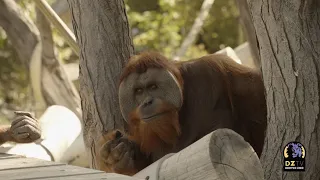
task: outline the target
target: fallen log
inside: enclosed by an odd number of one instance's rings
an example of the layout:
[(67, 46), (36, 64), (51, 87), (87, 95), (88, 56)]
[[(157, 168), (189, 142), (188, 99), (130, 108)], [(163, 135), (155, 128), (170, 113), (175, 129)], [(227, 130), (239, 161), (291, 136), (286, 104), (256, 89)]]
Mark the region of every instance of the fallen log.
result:
[(235, 179), (258, 180), (263, 179), (263, 171), (258, 157), (253, 149), (243, 138), (243, 137), (231, 130), (227, 129), (220, 129), (211, 133), (179, 152), (174, 154), (170, 154), (157, 161), (133, 176), (140, 178), (145, 178), (149, 175), (149, 180), (172, 180), (177, 179), (182, 180), (213, 180), (211, 179), (220, 180), (224, 180), (226, 179), (231, 180)]

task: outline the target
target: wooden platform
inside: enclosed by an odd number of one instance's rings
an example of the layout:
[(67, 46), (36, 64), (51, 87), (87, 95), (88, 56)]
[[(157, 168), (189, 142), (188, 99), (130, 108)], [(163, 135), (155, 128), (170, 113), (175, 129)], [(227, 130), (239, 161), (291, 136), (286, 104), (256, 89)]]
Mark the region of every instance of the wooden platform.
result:
[[(0, 153), (0, 180), (16, 180), (39, 179), (48, 179), (79, 180), (86, 180), (114, 179), (112, 174), (108, 174), (102, 171), (95, 170), (91, 169), (68, 165), (64, 164), (32, 158), (28, 158), (21, 156)], [(117, 178), (122, 179), (119, 175), (114, 174)], [(125, 176), (124, 179), (127, 179)]]
[(260, 180), (264, 179), (264, 173), (259, 159), (253, 148), (237, 133), (229, 129), (219, 129), (208, 134), (179, 152), (173, 154), (169, 154), (150, 165), (133, 176), (132, 177), (113, 173), (106, 173), (101, 171), (85, 168), (68, 165), (60, 163), (31, 158), (27, 158), (19, 156), (4, 154), (0, 154), (0, 180), (7, 180), (46, 179), (86, 180), (84, 179), (93, 180), (103, 179), (112, 180), (146, 180), (173, 179), (196, 180), (218, 180), (233, 179)]

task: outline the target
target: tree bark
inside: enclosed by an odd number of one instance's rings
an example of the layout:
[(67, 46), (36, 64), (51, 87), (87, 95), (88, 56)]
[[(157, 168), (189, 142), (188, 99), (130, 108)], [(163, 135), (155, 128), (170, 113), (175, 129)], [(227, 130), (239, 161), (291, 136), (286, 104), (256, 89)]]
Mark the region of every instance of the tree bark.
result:
[(249, 43), (250, 48), (250, 52), (252, 56), (253, 62), (255, 67), (260, 68), (261, 68), (261, 64), (260, 60), (258, 47), (257, 42), (256, 34), (252, 20), (252, 19), (248, 6), (247, 0), (236, 0), (236, 3), (240, 12), (240, 22), (245, 33), (247, 40)]
[(96, 154), (100, 147), (96, 146), (96, 141), (103, 133), (116, 128), (125, 129), (126, 124), (120, 112), (118, 97), (118, 80), (123, 67), (133, 53), (134, 49), (130, 35), (129, 26), (126, 14), (125, 6), (123, 0), (108, 0), (110, 1), (100, 0), (91, 1), (85, 0), (68, 0), (71, 10), (74, 31), (80, 48), (80, 70), (79, 74), (80, 86), (80, 93), (83, 115), (84, 137), (85, 145), (89, 153), (90, 164), (91, 168), (100, 169), (96, 163)]
[[(265, 179), (288, 179), (292, 180), (301, 179), (320, 180), (320, 122), (319, 118), (320, 76), (320, 0), (298, 0), (294, 1), (266, 0), (248, 0), (249, 8), (251, 12), (256, 33), (258, 38), (266, 96), (268, 111), (268, 125), (264, 147), (261, 160), (265, 174)], [(306, 171), (298, 173), (290, 173), (282, 171), (283, 165), (283, 154), (284, 146), (291, 141), (298, 141), (303, 144), (306, 150)]]

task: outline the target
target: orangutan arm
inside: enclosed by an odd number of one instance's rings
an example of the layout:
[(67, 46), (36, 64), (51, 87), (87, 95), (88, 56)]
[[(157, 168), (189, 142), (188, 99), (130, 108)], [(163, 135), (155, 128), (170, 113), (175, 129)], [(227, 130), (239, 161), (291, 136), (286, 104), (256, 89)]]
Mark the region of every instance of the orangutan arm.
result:
[(6, 142), (9, 141), (11, 141), (11, 137), (9, 132), (10, 128), (10, 125), (3, 125), (1, 126), (0, 127), (0, 145), (1, 145)]

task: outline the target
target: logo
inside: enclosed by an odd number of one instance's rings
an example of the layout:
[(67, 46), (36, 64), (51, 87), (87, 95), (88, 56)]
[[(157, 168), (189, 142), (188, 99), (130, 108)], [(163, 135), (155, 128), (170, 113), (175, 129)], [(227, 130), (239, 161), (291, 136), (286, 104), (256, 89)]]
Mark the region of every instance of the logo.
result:
[(305, 171), (305, 158), (306, 152), (304, 147), (301, 143), (297, 142), (291, 142), (287, 144), (284, 149), (284, 171)]

